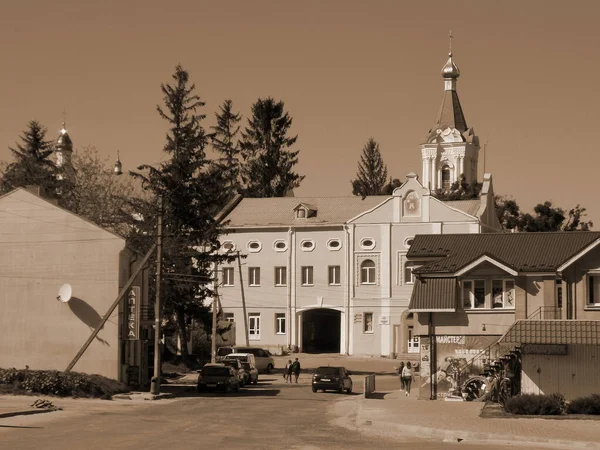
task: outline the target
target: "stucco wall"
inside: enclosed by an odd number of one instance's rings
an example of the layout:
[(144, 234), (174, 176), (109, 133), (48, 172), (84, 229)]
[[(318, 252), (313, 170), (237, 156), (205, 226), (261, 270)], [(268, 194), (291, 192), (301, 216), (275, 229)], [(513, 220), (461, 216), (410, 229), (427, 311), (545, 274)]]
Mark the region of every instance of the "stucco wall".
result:
[[(0, 234), (0, 257), (2, 272), (0, 279), (0, 367), (8, 367), (64, 370), (90, 335), (92, 330), (116, 298), (119, 286), (119, 254), (124, 248), (124, 240), (51, 204), (24, 190), (17, 190), (0, 199), (0, 221), (3, 230)], [(115, 378), (119, 377), (118, 312), (116, 310), (73, 370)], [(58, 289), (66, 282), (72, 285), (73, 296), (67, 304), (57, 301)]]

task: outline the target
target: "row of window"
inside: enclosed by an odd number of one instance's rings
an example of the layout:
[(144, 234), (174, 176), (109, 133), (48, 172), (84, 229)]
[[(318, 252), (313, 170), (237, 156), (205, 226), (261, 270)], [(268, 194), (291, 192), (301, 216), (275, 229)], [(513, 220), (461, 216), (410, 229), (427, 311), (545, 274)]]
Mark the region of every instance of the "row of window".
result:
[[(376, 284), (376, 265), (373, 260), (367, 259), (360, 263), (360, 283), (365, 285)], [(301, 276), (301, 286), (314, 286), (314, 266), (301, 266), (300, 270)], [(279, 287), (287, 286), (287, 266), (278, 266), (274, 268), (274, 286)], [(248, 285), (251, 287), (261, 286), (261, 267), (248, 267)], [(341, 266), (338, 265), (334, 266), (328, 266), (328, 285), (341, 285)], [(235, 286), (234, 280), (235, 276), (233, 267), (226, 267), (222, 269), (222, 277), (223, 286)], [(410, 281), (412, 284), (412, 271), (410, 271)]]
[[(256, 340), (260, 339), (261, 313), (248, 313), (248, 329), (249, 339)], [(287, 331), (286, 322), (286, 313), (275, 313), (274, 317), (275, 333), (279, 335), (285, 335)], [(363, 333), (373, 333), (373, 312), (363, 312)], [(234, 313), (225, 313), (225, 320), (231, 322), (235, 321)]]
[(472, 280), (462, 280), (463, 304), (464, 309), (515, 309), (515, 285), (514, 280), (508, 279), (494, 279), (490, 280), (478, 279)]
[[(299, 246), (302, 251), (313, 251), (316, 247), (316, 242), (312, 239), (301, 239)], [(375, 248), (377, 242), (372, 238), (362, 238), (359, 244), (360, 248), (364, 250), (371, 250)], [(252, 240), (247, 243), (247, 250), (251, 253), (256, 253), (261, 251), (263, 247), (262, 241), (257, 240)], [(279, 239), (274, 241), (272, 245), (274, 250), (280, 252), (288, 251), (288, 241), (281, 239)], [(326, 245), (327, 249), (334, 251), (340, 250), (342, 246), (341, 240), (335, 238), (327, 240)], [(222, 243), (221, 248), (227, 252), (232, 252), (236, 250), (237, 246), (233, 241), (227, 240)], [(404, 240), (404, 247), (409, 248), (412, 244), (414, 238), (410, 237)]]

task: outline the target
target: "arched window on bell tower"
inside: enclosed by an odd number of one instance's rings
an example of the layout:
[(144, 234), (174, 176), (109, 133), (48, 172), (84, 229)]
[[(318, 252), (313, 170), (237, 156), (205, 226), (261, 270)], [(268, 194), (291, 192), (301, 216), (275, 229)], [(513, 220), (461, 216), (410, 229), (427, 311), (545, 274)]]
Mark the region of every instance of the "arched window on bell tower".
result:
[(451, 187), (451, 178), (450, 167), (447, 165), (443, 165), (441, 171), (441, 176), (442, 180), (441, 186), (443, 190), (449, 190)]

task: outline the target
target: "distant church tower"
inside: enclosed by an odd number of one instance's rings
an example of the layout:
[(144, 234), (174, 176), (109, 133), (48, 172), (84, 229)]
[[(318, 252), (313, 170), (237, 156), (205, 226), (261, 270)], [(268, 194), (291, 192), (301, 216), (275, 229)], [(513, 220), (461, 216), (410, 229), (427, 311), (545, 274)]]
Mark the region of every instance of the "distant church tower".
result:
[(70, 137), (67, 131), (65, 122), (63, 122), (61, 131), (55, 145), (55, 163), (58, 170), (57, 179), (60, 180), (68, 180), (73, 181), (74, 173), (72, 162), (73, 145)]
[(479, 139), (475, 134), (473, 128), (469, 128), (465, 119), (456, 90), (456, 85), (460, 72), (458, 67), (453, 60), (453, 56), (450, 45), (449, 58), (442, 70), (442, 75), (444, 79), (444, 95), (437, 119), (427, 136), (425, 143), (421, 144), (422, 162), (422, 185), (431, 189), (447, 189), (463, 175), (467, 184), (477, 180), (477, 174), (479, 147)]

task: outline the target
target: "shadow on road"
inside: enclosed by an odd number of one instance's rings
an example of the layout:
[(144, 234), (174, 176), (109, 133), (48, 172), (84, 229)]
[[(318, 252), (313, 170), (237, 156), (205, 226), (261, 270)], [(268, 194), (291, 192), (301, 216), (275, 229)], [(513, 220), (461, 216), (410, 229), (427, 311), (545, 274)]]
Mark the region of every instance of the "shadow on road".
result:
[(25, 426), (18, 426), (4, 425), (0, 425), (0, 428), (8, 428), (27, 429), (40, 429), (44, 427)]
[(218, 391), (214, 391), (196, 392), (195, 388), (187, 386), (187, 388), (172, 393), (178, 398), (184, 398), (207, 397), (207, 398), (216, 397), (228, 398), (231, 397), (271, 397), (276, 396), (280, 393), (280, 389), (267, 389), (243, 388), (238, 392), (234, 392), (226, 393)]

